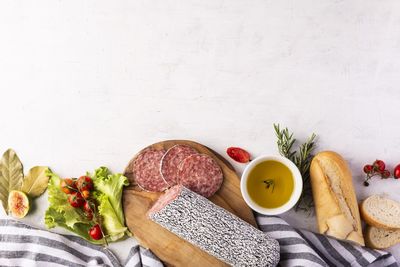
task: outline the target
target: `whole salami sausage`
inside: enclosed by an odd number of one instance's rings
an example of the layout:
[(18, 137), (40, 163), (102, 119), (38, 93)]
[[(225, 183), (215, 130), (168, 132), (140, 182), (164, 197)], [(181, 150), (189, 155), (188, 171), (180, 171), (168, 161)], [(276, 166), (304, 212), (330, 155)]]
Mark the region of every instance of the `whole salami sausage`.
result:
[(229, 212), (213, 203), (207, 199), (180, 185), (176, 185), (168, 190), (154, 205), (149, 211), (148, 215), (150, 219), (173, 233), (219, 259), (233, 266), (276, 266), (280, 258), (278, 242), (270, 237), (266, 234)]

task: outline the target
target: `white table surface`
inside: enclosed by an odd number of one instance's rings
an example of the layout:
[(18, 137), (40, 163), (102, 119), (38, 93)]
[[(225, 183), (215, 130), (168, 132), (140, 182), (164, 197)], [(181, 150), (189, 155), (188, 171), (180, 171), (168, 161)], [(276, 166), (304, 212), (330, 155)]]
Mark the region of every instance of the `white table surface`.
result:
[[(348, 160), (352, 170), (359, 200), (373, 193), (383, 193), (400, 201), (400, 180), (374, 180), (369, 188), (362, 187), (362, 166), (378, 158), (383, 159), (392, 167), (400, 161), (399, 115), (400, 87), (400, 1), (343, 1), (189, 0), (185, 1), (167, 0), (112, 1), (96, 0), (81, 1), (75, 0), (17, 1), (0, 1), (0, 112), (1, 116), (0, 151), (13, 147), (24, 163), (26, 172), (33, 165), (47, 165), (62, 176), (78, 176), (101, 165), (120, 172), (135, 153), (144, 146), (165, 139), (192, 139), (209, 146), (222, 154), (228, 146), (242, 146), (256, 156), (263, 154), (277, 154), (272, 124), (278, 122), (291, 128), (301, 140), (312, 132), (318, 133), (318, 150), (336, 150)], [(35, 202), (37, 208), (23, 221), (42, 227), (47, 201), (45, 195)], [(284, 217), (297, 227), (315, 229), (315, 219), (290, 211)], [(123, 259), (135, 241), (132, 239), (110, 246)], [(240, 174), (244, 166), (233, 163)], [(396, 246), (397, 257), (400, 262), (400, 246)]]

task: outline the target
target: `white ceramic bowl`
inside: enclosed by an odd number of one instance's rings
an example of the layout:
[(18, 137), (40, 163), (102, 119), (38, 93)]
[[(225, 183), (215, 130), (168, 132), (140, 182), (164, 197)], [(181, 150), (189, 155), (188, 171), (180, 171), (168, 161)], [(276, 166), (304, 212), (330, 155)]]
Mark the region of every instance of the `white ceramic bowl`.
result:
[[(289, 210), (295, 206), (301, 195), (303, 187), (303, 182), (302, 177), (298, 169), (294, 163), (288, 159), (284, 157), (280, 156), (269, 156), (261, 156), (254, 159), (247, 165), (242, 175), (241, 180), (240, 189), (241, 187), (241, 193), (247, 205), (255, 211), (261, 214), (268, 215), (276, 215), (281, 214)], [(278, 161), (288, 167), (292, 174), (294, 181), (294, 188), (291, 196), (289, 200), (283, 205), (277, 208), (270, 209), (262, 207), (252, 200), (249, 195), (247, 189), (247, 183), (248, 177), (252, 169), (257, 165), (262, 162), (271, 160)]]

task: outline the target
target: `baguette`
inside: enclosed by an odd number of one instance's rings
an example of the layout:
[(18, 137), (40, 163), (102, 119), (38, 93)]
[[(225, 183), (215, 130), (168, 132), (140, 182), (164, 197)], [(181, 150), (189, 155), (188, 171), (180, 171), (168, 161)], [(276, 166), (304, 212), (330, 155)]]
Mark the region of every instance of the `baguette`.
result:
[(391, 230), (392, 229), (400, 229), (400, 203), (390, 199), (377, 195), (372, 195), (363, 201), (360, 207), (361, 216), (365, 221), (368, 225), (374, 226), (379, 228)]
[(310, 168), (311, 183), (319, 231), (320, 233), (329, 235), (339, 239), (351, 241), (361, 245), (365, 245), (363, 236), (360, 217), (357, 200), (352, 181), (352, 174), (345, 160), (337, 153), (330, 151), (325, 151), (317, 154), (312, 160)]
[(385, 249), (397, 244), (398, 243), (400, 243), (400, 229), (395, 230), (391, 230), (383, 229), (371, 226), (368, 226), (367, 228), (365, 237), (366, 241), (368, 247), (376, 249)]

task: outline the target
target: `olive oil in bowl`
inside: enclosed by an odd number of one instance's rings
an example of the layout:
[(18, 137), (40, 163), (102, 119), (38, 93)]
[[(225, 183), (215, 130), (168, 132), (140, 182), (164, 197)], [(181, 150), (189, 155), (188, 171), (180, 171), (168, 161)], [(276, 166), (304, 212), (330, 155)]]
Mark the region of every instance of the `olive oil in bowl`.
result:
[(240, 187), (242, 195), (247, 205), (257, 212), (266, 215), (276, 215), (284, 213), (294, 207), (301, 195), (303, 187), (303, 182), (301, 174), (295, 164), (287, 158), (280, 156), (272, 156), (267, 155), (260, 156), (252, 160), (246, 167), (241, 177)]
[(258, 164), (250, 171), (247, 182), (247, 190), (251, 199), (261, 207), (271, 209), (280, 207), (289, 201), (294, 189), (294, 182), (293, 175), (290, 169), (282, 163), (274, 160), (267, 160), (269, 161), (264, 161)]

